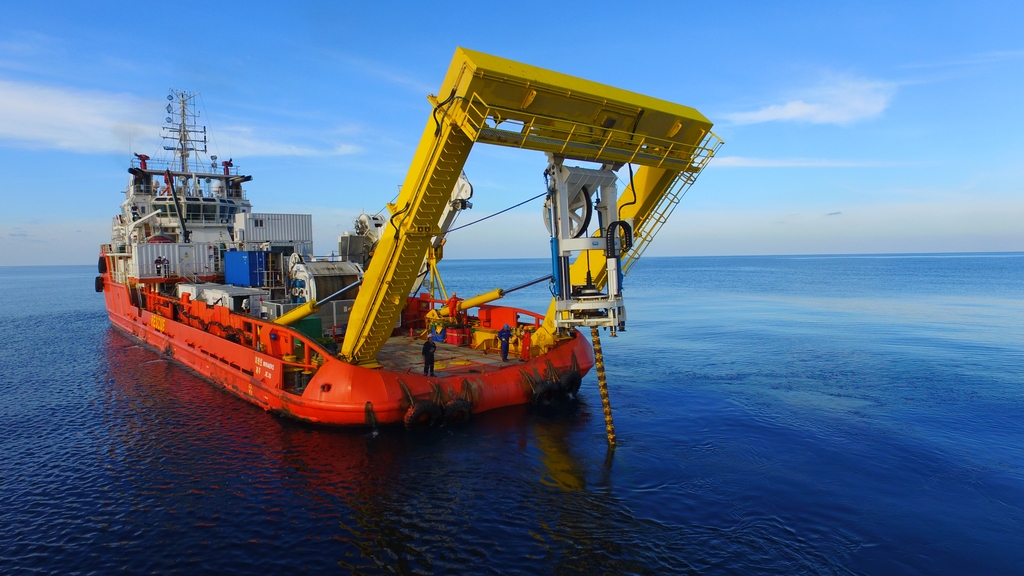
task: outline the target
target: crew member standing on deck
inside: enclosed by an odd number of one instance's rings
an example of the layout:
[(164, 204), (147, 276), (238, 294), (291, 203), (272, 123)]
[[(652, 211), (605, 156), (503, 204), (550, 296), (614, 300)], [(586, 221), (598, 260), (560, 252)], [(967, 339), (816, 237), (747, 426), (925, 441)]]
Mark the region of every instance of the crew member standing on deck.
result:
[(528, 328), (524, 328), (523, 333), (521, 339), (521, 360), (525, 362), (530, 360), (531, 354), (531, 332)]
[(432, 338), (427, 338), (424, 343), (422, 349), (422, 353), (424, 360), (424, 365), (423, 372), (425, 376), (434, 376), (434, 354), (436, 350), (436, 344)]
[(512, 332), (508, 324), (505, 324), (503, 328), (496, 334), (500, 342), (501, 358), (503, 363), (508, 361), (509, 343), (512, 336)]
[(156, 269), (156, 277), (163, 277), (163, 256), (159, 256), (154, 260), (154, 264)]

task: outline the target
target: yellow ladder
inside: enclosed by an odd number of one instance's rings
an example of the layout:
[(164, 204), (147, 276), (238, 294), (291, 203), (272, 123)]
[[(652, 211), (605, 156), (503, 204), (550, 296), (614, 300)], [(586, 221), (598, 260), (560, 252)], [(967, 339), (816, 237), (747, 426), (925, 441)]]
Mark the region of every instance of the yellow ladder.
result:
[[(685, 170), (678, 172), (664, 193), (660, 195), (649, 214), (645, 215), (634, 214), (633, 247), (622, 256), (622, 273), (627, 274), (649, 245), (668, 219), (682, 198), (693, 184), (710, 159), (714, 156), (723, 143), (714, 133), (709, 133), (693, 158), (690, 166)], [(628, 201), (630, 194), (623, 194), (620, 198), (620, 205)]]
[(432, 122), (426, 128), (424, 137), (432, 136), (435, 142), (428, 161), (410, 189), (408, 178), (395, 205), (389, 207), (392, 213), (365, 276), (383, 280), (362, 289), (354, 304), (340, 357), (351, 363), (367, 366), (375, 365), (376, 354), (392, 334), (396, 322), (417, 279), (432, 237), (438, 233), (438, 222), (469, 154), (472, 142), (455, 127), (449, 124), (442, 126), (441, 133), (434, 136), (436, 129)]

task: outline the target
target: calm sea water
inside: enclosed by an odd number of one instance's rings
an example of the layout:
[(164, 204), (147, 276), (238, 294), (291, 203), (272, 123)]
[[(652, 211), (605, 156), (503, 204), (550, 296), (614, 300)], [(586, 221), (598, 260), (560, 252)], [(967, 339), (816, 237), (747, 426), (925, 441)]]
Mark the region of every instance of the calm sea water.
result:
[[(320, 572), (407, 573), (1024, 574), (1024, 255), (1020, 254), (858, 257), (646, 258), (627, 279), (628, 332), (603, 341), (619, 445), (612, 454), (606, 448), (596, 380), (588, 375), (580, 402), (548, 413), (519, 408), (481, 414), (468, 426), (422, 434), (317, 429), (278, 418), (236, 399), (110, 328), (101, 297), (92, 291), (93, 267), (0, 268), (0, 451), (0, 572)], [(547, 274), (547, 263), (539, 261), (444, 262), (445, 282), (463, 297)], [(544, 287), (513, 294), (508, 301), (543, 311), (547, 301)]]

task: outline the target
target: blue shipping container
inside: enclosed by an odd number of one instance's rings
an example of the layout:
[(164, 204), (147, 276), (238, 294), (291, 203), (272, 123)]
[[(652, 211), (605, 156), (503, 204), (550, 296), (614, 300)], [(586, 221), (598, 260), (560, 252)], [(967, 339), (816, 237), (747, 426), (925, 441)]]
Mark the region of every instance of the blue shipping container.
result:
[(260, 287), (265, 286), (267, 257), (267, 252), (259, 251), (235, 251), (225, 253), (225, 282), (232, 285), (250, 287)]

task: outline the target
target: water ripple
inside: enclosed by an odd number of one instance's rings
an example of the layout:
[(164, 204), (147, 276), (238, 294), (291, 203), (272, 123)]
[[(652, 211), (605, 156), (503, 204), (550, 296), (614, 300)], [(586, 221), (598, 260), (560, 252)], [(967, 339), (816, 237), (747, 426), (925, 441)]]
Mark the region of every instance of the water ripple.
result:
[[(100, 299), (91, 294), (92, 271), (84, 268), (0, 269), (0, 291), (33, 281), (41, 298), (23, 305), (0, 302), (1, 388), (0, 419), (0, 572), (291, 572), (562, 574), (628, 573), (919, 574), (1014, 573), (1024, 564), (1024, 398), (1024, 304), (1020, 278), (1024, 256), (917, 259), (657, 259), (646, 261), (629, 278), (630, 331), (604, 343), (620, 447), (607, 453), (600, 402), (593, 375), (587, 377), (579, 403), (549, 411), (512, 408), (481, 415), (471, 425), (414, 436), (401, 430), (335, 430), (299, 425), (244, 403), (109, 327)], [(447, 279), (469, 294), (545, 273), (546, 262), (447, 262)], [(544, 308), (543, 288), (515, 293), (515, 305)]]

